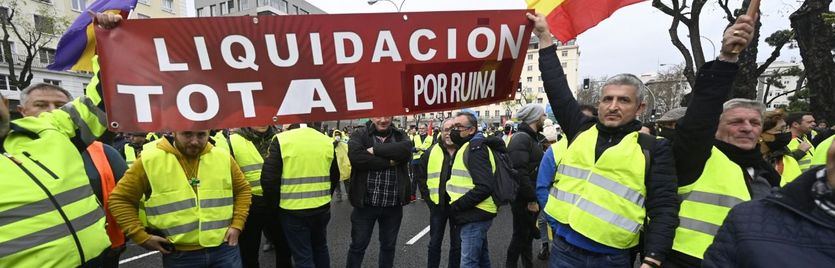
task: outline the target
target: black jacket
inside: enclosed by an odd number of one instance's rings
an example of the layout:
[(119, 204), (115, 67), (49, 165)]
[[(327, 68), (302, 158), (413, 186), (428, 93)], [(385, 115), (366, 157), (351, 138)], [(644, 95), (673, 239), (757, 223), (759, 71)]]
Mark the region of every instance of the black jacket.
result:
[(519, 131), (513, 135), (507, 148), (509, 158), (512, 163), (512, 167), (518, 172), (520, 176), (517, 180), (519, 184), (517, 195), (515, 201), (520, 202), (537, 202), (535, 192), (535, 188), (538, 172), (538, 168), (544, 154), (540, 142), (544, 137), (532, 129), (526, 124), (520, 124), (518, 128)]
[[(645, 185), (647, 192), (645, 205), (648, 219), (652, 219), (644, 228), (643, 239), (643, 255), (663, 261), (671, 247), (676, 228), (679, 222), (678, 216), (679, 202), (677, 191), (676, 170), (673, 155), (669, 143), (665, 140), (659, 138), (652, 146), (651, 153), (650, 171), (645, 178)], [(624, 136), (632, 132), (639, 130), (641, 125), (638, 120), (618, 128), (609, 128), (597, 123), (597, 118), (588, 117), (581, 113), (578, 102), (574, 99), (556, 53), (556, 46), (539, 49), (539, 64), (543, 79), (544, 87), (554, 114), (570, 142), (574, 140), (577, 134), (591, 127), (597, 127), (600, 131), (595, 149), (596, 157), (600, 156), (605, 150), (619, 143)]]
[[(683, 187), (695, 183), (702, 173), (706, 163), (710, 157), (712, 148), (720, 143), (715, 137), (724, 103), (728, 98), (734, 79), (739, 69), (736, 64), (718, 61), (707, 63), (699, 70), (691, 101), (685, 115), (678, 121), (675, 134), (676, 138), (672, 148), (676, 157), (679, 185)], [(701, 260), (679, 252), (674, 252), (668, 260), (679, 266), (684, 267), (700, 267)], [(775, 176), (776, 172), (771, 164), (762, 159), (762, 163), (752, 166), (757, 174), (770, 174), (769, 183), (773, 186), (779, 186), (779, 175)], [(727, 151), (728, 146), (716, 146), (734, 161), (734, 152)], [(751, 189), (751, 179), (746, 179), (746, 183)], [(743, 168), (747, 166), (735, 161)], [(746, 178), (748, 173), (743, 171)]]
[[(375, 144), (373, 135), (376, 131), (376, 127), (372, 124), (368, 124), (365, 128), (356, 130), (352, 134), (348, 143), (349, 150), (348, 156), (352, 166), (349, 191), (349, 199), (353, 207), (361, 208), (366, 206), (365, 199), (367, 192), (367, 183), (369, 171), (375, 170), (384, 170), (391, 167), (390, 161), (396, 162), (399, 203), (403, 206), (409, 202), (409, 195), (411, 187), (408, 170), (408, 166), (412, 158), (411, 150), (414, 146), (406, 133), (391, 126), (389, 129), (393, 139), (393, 143)], [(373, 155), (366, 150), (373, 147), (374, 153)]]
[(449, 198), (446, 192), (446, 182), (450, 179), (451, 173), (451, 168), (454, 159), (454, 155), (450, 155), (448, 151), (444, 148), (440, 150), (443, 156), (443, 162), (439, 182), (439, 198), (438, 205), (436, 205), (428, 199), (429, 193), (427, 183), (428, 167), (429, 159), (435, 147), (443, 143), (443, 140), (438, 143), (434, 143), (421, 157), (417, 165), (415, 165), (415, 179), (417, 182), (418, 188), (425, 200), (430, 210), (439, 209), (446, 212), (449, 208)]
[[(264, 162), (260, 180), (263, 191), (263, 202), (258, 202), (259, 206), (264, 204), (269, 209), (279, 209), (280, 191), (282, 178), (283, 166), (284, 165), (281, 153), (278, 137), (271, 139), (269, 147), (269, 153)], [(306, 216), (315, 215), (321, 213), (329, 212), (330, 204), (326, 204), (320, 207), (302, 210), (282, 210), (288, 213), (292, 213), (301, 216)], [(339, 171), (335, 154), (330, 166), (329, 175), (332, 186), (339, 182)], [(331, 194), (335, 188), (331, 186)]]
[(491, 197), (495, 186), (495, 176), (492, 169), (487, 148), (488, 147), (495, 152), (506, 153), (505, 143), (500, 139), (493, 137), (485, 138), (481, 133), (477, 133), (469, 143), (467, 150), (469, 150), (466, 166), (474, 184), (474, 188), (470, 190), (460, 198), (450, 204), (450, 210), (453, 223), (460, 225), (467, 223), (490, 220), (497, 215), (475, 207), (480, 203), (486, 199)]
[(825, 213), (816, 205), (812, 192), (812, 186), (817, 180), (818, 172), (825, 168), (821, 167), (809, 170), (768, 198), (744, 203), (736, 206), (730, 211), (712, 244), (705, 253), (703, 267), (835, 267), (835, 217)]

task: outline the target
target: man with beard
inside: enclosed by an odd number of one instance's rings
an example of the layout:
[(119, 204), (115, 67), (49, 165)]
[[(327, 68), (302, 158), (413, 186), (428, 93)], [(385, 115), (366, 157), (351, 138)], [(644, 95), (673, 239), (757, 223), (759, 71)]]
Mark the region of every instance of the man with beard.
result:
[(290, 250), (280, 224), (275, 224), (279, 213), (273, 208), (275, 204), (264, 197), (264, 192), (261, 185), (261, 178), (264, 161), (269, 154), (270, 141), (277, 134), (274, 126), (261, 126), (241, 128), (229, 135), (228, 142), (225, 137), (220, 141), (230, 149), (230, 153), (238, 164), (251, 188), (252, 201), (245, 225), (240, 237), (240, 253), (244, 267), (260, 267), (259, 260), (259, 254), (262, 232), (274, 243), (277, 249), (274, 267), (287, 268), (292, 267)]
[(460, 266), (461, 243), (458, 227), (450, 219), (449, 197), (446, 193), (446, 185), (452, 175), (451, 170), (457, 147), (451, 140), (450, 133), (454, 123), (452, 118), (442, 121), (441, 141), (431, 146), (421, 158), (416, 170), (416, 179), (420, 186), (421, 193), (425, 200), (430, 211), (430, 240), (428, 248), (428, 268), (438, 268), (441, 260), (441, 251), (445, 229), (448, 221), (450, 232), (450, 247), (447, 267), (456, 268)]
[(642, 124), (636, 119), (646, 108), (645, 97), (647, 89), (638, 77), (630, 74), (620, 74), (608, 79), (602, 88), (597, 117), (590, 117), (582, 113), (578, 102), (574, 99), (556, 53), (556, 49), (544, 16), (527, 14), (535, 25), (534, 33), (539, 36), (539, 64), (548, 98), (557, 120), (565, 131), (568, 145), (564, 152), (554, 153), (562, 156), (541, 172), (539, 176), (550, 176), (553, 185), (547, 198), (545, 212), (557, 221), (550, 263), (552, 267), (632, 267), (639, 242), (643, 241), (643, 267), (661, 266), (669, 250), (677, 220), (678, 208), (674, 162), (669, 144), (666, 140), (639, 133)]
[(411, 151), (413, 145), (406, 133), (392, 126), (392, 117), (376, 117), (367, 122), (365, 128), (357, 129), (350, 137), (348, 154), (352, 168), (352, 173), (349, 200), (354, 208), (351, 217), (351, 243), (347, 260), (347, 267), (356, 268), (363, 267), (362, 262), (376, 223), (379, 222), (378, 235), (380, 246), (378, 263), (379, 267), (388, 268), (393, 267), (397, 239), (403, 214), (402, 206), (409, 203), (410, 184), (408, 165), (412, 157)]
[(809, 113), (801, 112), (797, 112), (791, 113), (786, 117), (786, 122), (788, 125), (793, 137), (792, 141), (788, 145), (789, 149), (792, 150), (792, 155), (798, 162), (802, 171), (804, 171), (810, 168), (815, 148), (810, 140), (810, 139), (815, 121), (814, 117)]
[(545, 110), (540, 104), (528, 104), (517, 111), (515, 118), (520, 122), (517, 133), (512, 137), (507, 147), (508, 155), (513, 167), (519, 174), (519, 187), (516, 198), (511, 204), (513, 215), (513, 234), (507, 252), (505, 267), (517, 267), (517, 261), (521, 258), (523, 267), (529, 268), (533, 266), (532, 259), (532, 239), (540, 237), (536, 226), (536, 222), (539, 212), (539, 208), (534, 190), (536, 182), (538, 166), (543, 156), (543, 147), (540, 142), (545, 139), (539, 132), (543, 130), (546, 117)]
[(678, 122), (674, 147), (681, 198), (680, 223), (676, 230), (672, 254), (666, 264), (670, 267), (700, 267), (705, 251), (712, 242), (729, 209), (744, 201), (762, 199), (769, 195), (773, 187), (778, 187), (781, 179), (771, 164), (764, 159), (757, 145), (763, 126), (764, 105), (758, 101), (746, 99), (733, 99), (725, 102), (739, 68), (736, 63), (739, 55), (734, 50), (747, 46), (753, 36), (755, 19), (745, 15), (738, 18), (735, 24), (725, 31), (721, 52), (717, 60), (706, 64), (699, 70), (690, 105), (684, 117)]

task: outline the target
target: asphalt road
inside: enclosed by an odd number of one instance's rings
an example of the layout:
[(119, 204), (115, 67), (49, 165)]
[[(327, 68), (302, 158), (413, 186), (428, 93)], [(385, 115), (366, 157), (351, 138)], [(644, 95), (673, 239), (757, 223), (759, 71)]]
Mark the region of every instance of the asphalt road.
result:
[[(398, 240), (398, 250), (395, 257), (395, 267), (426, 267), (429, 233), (424, 235), (411, 245), (406, 243), (427, 228), (429, 224), (429, 212), (425, 202), (419, 200), (404, 207), (404, 213)], [(344, 267), (350, 242), (350, 215), (352, 208), (347, 199), (343, 201), (334, 200), (331, 211), (332, 215), (328, 230), (328, 243), (332, 267)], [(500, 209), (499, 215), (495, 218), (488, 235), (492, 267), (504, 267), (504, 262), (512, 231), (512, 217), (509, 206), (505, 206)], [(121, 267), (162, 267), (161, 254), (150, 252), (134, 244), (129, 244), (127, 251), (121, 256), (122, 262)], [(371, 244), (367, 248), (363, 267), (377, 267), (379, 244), (377, 240), (377, 232), (375, 229)], [(261, 267), (274, 267), (274, 251), (261, 252)], [(539, 249), (539, 242), (534, 240), (534, 267), (547, 267), (547, 262), (536, 259), (536, 253)], [(448, 236), (443, 246), (441, 266), (444, 267), (447, 261), (448, 246)]]

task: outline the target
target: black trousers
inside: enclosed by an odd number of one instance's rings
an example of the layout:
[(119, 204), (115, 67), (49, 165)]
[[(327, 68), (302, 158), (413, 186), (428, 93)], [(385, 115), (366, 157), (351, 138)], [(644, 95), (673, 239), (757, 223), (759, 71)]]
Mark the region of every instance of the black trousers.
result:
[(513, 231), (511, 240), (507, 251), (507, 255), (505, 267), (513, 268), (517, 267), (519, 258), (521, 258), (523, 267), (529, 268), (533, 266), (532, 259), (532, 243), (535, 233), (539, 231), (536, 226), (537, 222), (538, 213), (533, 213), (527, 210), (527, 202), (521, 201), (515, 201), (511, 203), (511, 208), (513, 216)]
[(275, 245), (276, 260), (275, 261), (275, 267), (282, 268), (292, 268), (291, 253), (279, 221), (278, 211), (268, 208), (263, 197), (259, 196), (253, 196), (252, 203), (250, 207), (249, 214), (242, 233), (239, 238), (239, 245), (243, 267), (250, 268), (256, 268), (260, 267), (259, 260), (259, 254), (261, 247), (261, 237), (262, 231), (267, 238)]

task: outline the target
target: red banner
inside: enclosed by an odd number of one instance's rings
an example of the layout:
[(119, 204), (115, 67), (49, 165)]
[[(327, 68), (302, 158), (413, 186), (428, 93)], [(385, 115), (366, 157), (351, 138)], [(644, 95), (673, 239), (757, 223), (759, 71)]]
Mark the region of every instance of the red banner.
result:
[(526, 10), (484, 11), (239, 17), (189, 18), (127, 20), (113, 30), (96, 29), (97, 47), (110, 129), (116, 131), (165, 131), (226, 128), (420, 113), (484, 105), (513, 98), (530, 38), (531, 26), (525, 16)]

